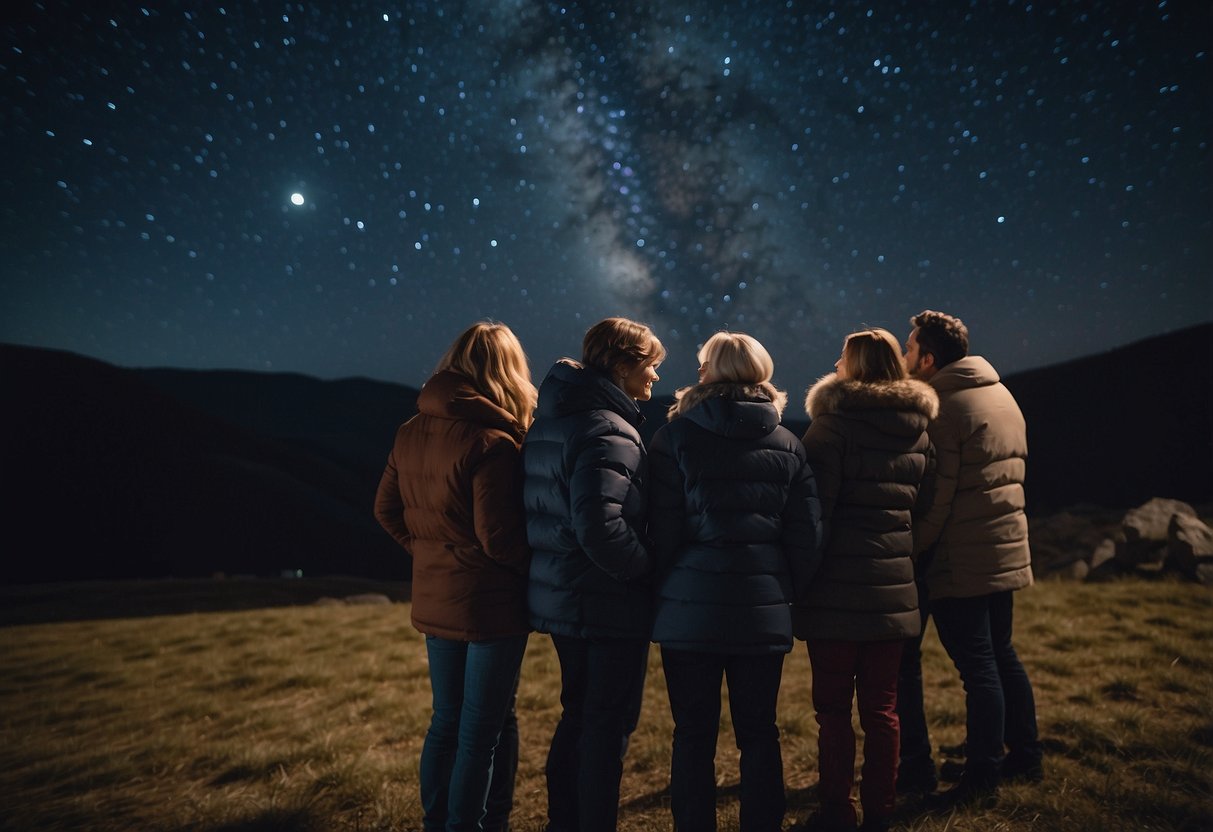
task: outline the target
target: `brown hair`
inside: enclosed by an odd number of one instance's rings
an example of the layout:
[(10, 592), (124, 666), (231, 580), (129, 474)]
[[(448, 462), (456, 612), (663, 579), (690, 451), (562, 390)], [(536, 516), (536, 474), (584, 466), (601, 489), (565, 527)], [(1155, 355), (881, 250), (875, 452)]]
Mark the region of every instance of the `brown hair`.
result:
[(625, 318), (611, 317), (594, 324), (584, 335), (582, 351), (582, 363), (614, 378), (622, 369), (640, 365), (660, 363), (667, 353), (660, 341), (648, 326)]
[(480, 322), (471, 326), (458, 337), (438, 363), (435, 372), (451, 370), (468, 377), (477, 391), (512, 415), (524, 430), (530, 426), (537, 400), (537, 391), (532, 381), (528, 362), (521, 344), (510, 328), (504, 324), (491, 322)]
[(887, 330), (880, 328), (868, 328), (851, 334), (844, 340), (843, 359), (847, 379), (862, 382), (895, 381), (905, 379), (907, 374), (898, 340)]
[(935, 367), (939, 369), (968, 355), (969, 347), (969, 338), (967, 328), (959, 318), (943, 313), (930, 310), (925, 310), (909, 320), (917, 330), (917, 341), (920, 355), (926, 353), (933, 355)]

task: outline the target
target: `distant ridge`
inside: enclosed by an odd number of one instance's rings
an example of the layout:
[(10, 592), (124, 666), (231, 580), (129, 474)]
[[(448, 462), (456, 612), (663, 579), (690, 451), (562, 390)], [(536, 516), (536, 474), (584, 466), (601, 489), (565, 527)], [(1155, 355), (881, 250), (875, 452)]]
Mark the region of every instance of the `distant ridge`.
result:
[[(386, 579), (407, 578), (405, 558), (370, 515), (373, 495), (397, 426), (415, 413), (417, 390), (362, 378), (326, 382), (302, 375), (160, 369), (130, 370), (66, 352), (0, 344), (0, 371), (6, 398), (0, 409), (0, 543), (7, 556), (2, 582), (207, 576), (213, 573), (275, 575), (286, 569), (302, 569), (306, 575), (349, 575)], [(1046, 512), (1083, 502), (1121, 509), (1160, 495), (1201, 503), (1213, 499), (1213, 324), (1204, 324), (1097, 355), (1006, 377), (1025, 413), (1029, 428), (1028, 501), (1031, 512)], [(646, 439), (664, 422), (669, 396), (643, 404)], [(791, 418), (786, 424), (799, 435), (805, 423)]]

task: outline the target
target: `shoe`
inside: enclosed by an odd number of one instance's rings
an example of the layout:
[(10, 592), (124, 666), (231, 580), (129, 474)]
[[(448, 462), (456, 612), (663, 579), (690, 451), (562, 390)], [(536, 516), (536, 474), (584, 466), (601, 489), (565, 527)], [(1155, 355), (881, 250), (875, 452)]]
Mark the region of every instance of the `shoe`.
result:
[(926, 802), (927, 808), (933, 811), (949, 811), (955, 808), (993, 808), (997, 803), (997, 781), (962, 778), (959, 783), (947, 791), (928, 796)]
[(929, 762), (899, 767), (896, 784), (896, 792), (903, 795), (910, 794), (930, 794), (938, 788), (938, 780), (933, 762)]
[(939, 771), (939, 779), (945, 782), (952, 783), (958, 783), (962, 778), (964, 770), (964, 762), (960, 760), (946, 760), (941, 765)]
[(1038, 759), (1027, 762), (1016, 761), (1009, 757), (1003, 762), (1001, 777), (1003, 782), (1030, 783), (1041, 783), (1044, 778), (1044, 771), (1042, 761)]

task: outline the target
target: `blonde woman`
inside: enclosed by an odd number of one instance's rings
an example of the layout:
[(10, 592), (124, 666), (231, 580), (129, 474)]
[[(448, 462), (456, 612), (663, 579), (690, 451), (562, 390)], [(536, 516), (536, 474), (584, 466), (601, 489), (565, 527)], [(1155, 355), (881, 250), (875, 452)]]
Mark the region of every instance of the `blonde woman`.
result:
[(710, 830), (715, 829), (715, 756), (721, 704), (721, 679), (726, 679), (736, 742), (741, 753), (740, 829), (744, 832), (779, 831), (786, 809), (776, 708), (784, 657), (794, 646), (790, 608), (796, 585), (806, 585), (818, 561), (819, 507), (804, 450), (798, 438), (779, 424), (787, 395), (772, 385), (773, 363), (766, 349), (750, 335), (723, 331), (712, 336), (699, 352), (699, 384), (679, 390), (667, 423), (651, 442), (650, 535), (658, 563), (658, 588), (653, 640), (659, 642), (674, 723), (670, 795), (675, 829)]
[[(458, 337), (418, 395), (418, 414), (400, 427), (375, 498), (375, 517), (412, 557), (412, 624), (426, 637), (434, 710), (421, 755), (419, 778), (425, 830), (481, 830), (495, 751), (508, 712), (530, 629), (525, 606), (530, 554), (520, 493), (520, 448), (537, 399), (525, 353), (511, 329), (500, 323), (477, 323)], [(507, 825), (512, 780), (494, 790), (507, 793), (503, 818), (488, 820), (489, 825)]]
[(637, 401), (649, 400), (665, 350), (648, 326), (623, 318), (607, 318), (591, 327), (583, 339), (581, 363), (565, 358), (554, 365), (540, 387), (537, 415), (523, 446), (528, 537), (533, 550), (528, 601), (533, 629), (550, 634), (560, 662), (562, 713), (546, 760), (549, 832), (615, 830), (624, 751), (639, 714), (651, 628), (650, 575), (653, 561), (644, 541), (647, 456), (637, 428), (642, 420)]
[(912, 516), (922, 483), (933, 467), (933, 452), (926, 428), (938, 410), (938, 398), (930, 386), (907, 376), (898, 342), (887, 330), (871, 328), (847, 336), (835, 372), (822, 378), (808, 391), (806, 406), (812, 421), (802, 440), (816, 477), (827, 534), (822, 561), (805, 601), (792, 610), (795, 635), (806, 640), (812, 671), (812, 696), (819, 728), (818, 752), (820, 813), (809, 827), (819, 832), (856, 829), (857, 816), (852, 793), (854, 782), (855, 738), (852, 728), (852, 698), (857, 699), (859, 719), (864, 731), (864, 759), (860, 792), (864, 832), (887, 830), (894, 805), (900, 728), (895, 710), (899, 668), (904, 642), (920, 633), (917, 590), (914, 582)]

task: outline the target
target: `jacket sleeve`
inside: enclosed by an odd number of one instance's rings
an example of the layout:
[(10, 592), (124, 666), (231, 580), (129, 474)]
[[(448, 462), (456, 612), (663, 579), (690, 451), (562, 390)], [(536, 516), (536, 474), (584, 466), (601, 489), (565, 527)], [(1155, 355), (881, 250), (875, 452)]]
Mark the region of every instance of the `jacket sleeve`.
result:
[(378, 487), (374, 503), (374, 515), (380, 524), (406, 551), (410, 551), (411, 539), (404, 517), (404, 506), (399, 489), (397, 469), (393, 455), (389, 454), (387, 462)]
[(482, 549), (489, 558), (517, 574), (527, 575), (531, 552), (527, 543), (525, 513), (522, 497), (522, 476), (519, 450), (513, 441), (503, 438), (489, 445), (484, 454), (476, 463), (472, 473), (473, 516), (475, 532)]
[(827, 535), (829, 526), (841, 486), (842, 462), (845, 440), (829, 414), (823, 414), (811, 423), (803, 438), (807, 459), (812, 472), (821, 506), (821, 518)]
[(679, 467), (669, 436), (669, 431), (664, 427), (658, 430), (649, 447), (649, 516), (648, 537), (651, 543), (658, 572), (669, 567), (682, 543), (685, 526), (686, 510), (685, 477)]
[(822, 559), (823, 530), (820, 501), (818, 497), (813, 469), (802, 459), (801, 464), (790, 485), (787, 504), (782, 517), (782, 540), (792, 577), (795, 601), (803, 601)]
[(621, 435), (597, 435), (588, 439), (576, 452), (569, 484), (571, 521), (579, 545), (593, 563), (617, 580), (626, 581), (640, 577), (652, 571), (652, 560), (640, 536), (640, 531), (632, 526), (624, 516), (623, 510), (628, 498), (638, 499), (634, 479), (641, 463), (641, 449), (635, 440)]
[(962, 444), (957, 427), (949, 423), (946, 416), (942, 414), (928, 426), (928, 433), (935, 451), (935, 465), (933, 477), (923, 501), (927, 508), (913, 523), (914, 552), (915, 556), (930, 548), (937, 542), (950, 513), (957, 486), (962, 452)]

